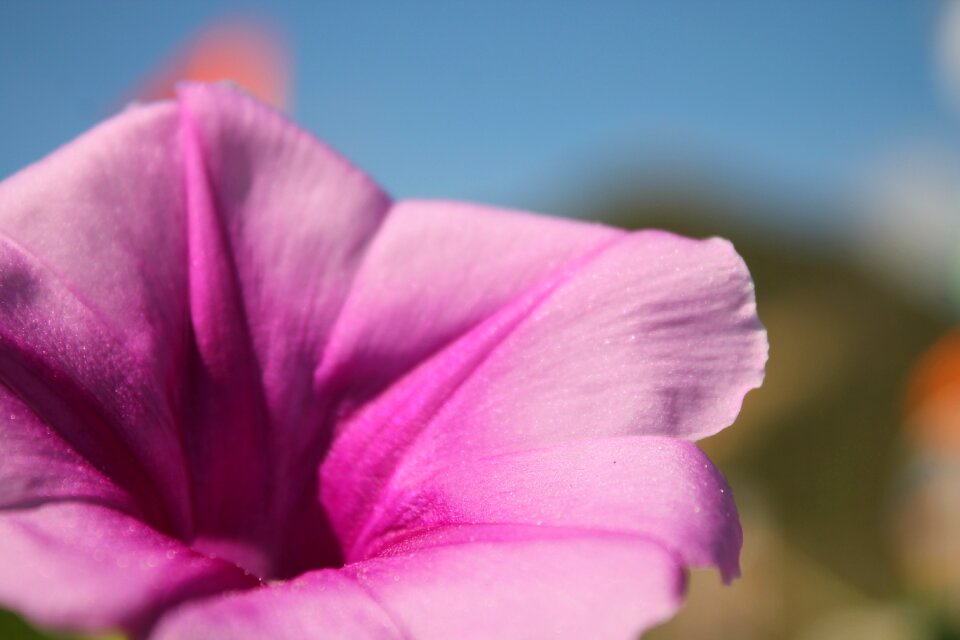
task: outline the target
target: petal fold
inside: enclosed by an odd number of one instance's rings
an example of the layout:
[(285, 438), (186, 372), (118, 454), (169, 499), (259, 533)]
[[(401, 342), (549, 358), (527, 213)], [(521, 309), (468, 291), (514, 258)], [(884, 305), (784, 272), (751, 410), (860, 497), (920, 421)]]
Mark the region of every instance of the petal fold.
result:
[(191, 528), (190, 491), (175, 408), (186, 325), (185, 248), (183, 241), (184, 192), (177, 134), (179, 121), (176, 105), (165, 103), (130, 109), (0, 184), (0, 381), (66, 444), (135, 498), (157, 527), (180, 534)]
[[(365, 557), (365, 549), (379, 533), (406, 521), (401, 513), (417, 514), (423, 505), (404, 502), (422, 494), (418, 488), (458, 467), (467, 468), (477, 460), (610, 437), (653, 436), (693, 439), (712, 434), (734, 420), (745, 392), (761, 383), (767, 338), (756, 316), (752, 283), (743, 262), (726, 241), (696, 241), (654, 231), (611, 237), (557, 267), (345, 418), (333, 447), (322, 468), (322, 497), (350, 560)], [(719, 563), (727, 577), (736, 573), (736, 540), (722, 518), (707, 547), (724, 552), (690, 552), (693, 563)], [(575, 459), (567, 458), (553, 473), (575, 472)], [(542, 221), (544, 236), (550, 233), (552, 222)], [(716, 504), (726, 504), (715, 484)], [(683, 495), (682, 480), (677, 480), (678, 495)]]
[(203, 640), (220, 637), (236, 640), (309, 640), (313, 638), (341, 639), (397, 640), (408, 638), (370, 594), (348, 571), (323, 570), (306, 574), (291, 581), (244, 593), (222, 595), (180, 607), (162, 618), (150, 640)]
[(378, 528), (367, 529), (366, 538), (372, 546), (357, 552), (371, 558), (414, 532), (468, 524), (513, 525), (631, 535), (656, 542), (688, 565), (698, 567), (718, 566), (725, 581), (739, 575), (738, 560), (743, 536), (730, 488), (709, 459), (691, 442), (656, 436), (629, 436), (567, 443), (542, 449), (492, 456), (446, 467), (426, 477), (415, 474), (395, 475), (389, 492), (382, 496), (377, 515)]
[[(75, 501), (109, 506), (118, 510), (143, 517), (141, 507), (131, 493), (116, 484), (113, 480), (40, 418), (33, 410), (4, 387), (0, 386), (0, 437), (4, 453), (0, 458), (0, 511), (32, 507), (52, 502)], [(77, 445), (83, 450), (84, 446), (95, 447), (96, 443), (87, 439)]]
[(628, 639), (669, 617), (679, 605), (685, 585), (684, 573), (675, 560), (658, 545), (626, 536), (543, 538), (501, 531), (502, 539), (494, 539), (482, 531), (461, 530), (457, 539), (446, 539), (442, 533), (419, 540), (417, 548), (407, 548), (404, 553), (350, 565), (336, 572), (306, 575), (285, 585), (191, 604), (172, 612), (158, 627), (155, 640), (198, 639), (224, 634), (239, 640), (268, 637), (280, 640), (308, 640), (312, 638), (416, 638), (420, 640), (445, 640), (449, 638), (567, 638)]
[(121, 630), (136, 634), (145, 631), (163, 610), (183, 600), (233, 589), (251, 588), (259, 582), (231, 564), (197, 554), (180, 543), (147, 527), (136, 519), (101, 506), (65, 503), (0, 514), (0, 605), (23, 613), (42, 626), (65, 630), (98, 633)]
[[(190, 307), (197, 352), (188, 411), (193, 473), (201, 512), (207, 513), (210, 536), (231, 536), (230, 531), (245, 531), (255, 545), (270, 549), (278, 557), (246, 560), (262, 573), (288, 575), (298, 570), (297, 563), (329, 562), (336, 558), (299, 559), (283, 557), (285, 549), (305, 546), (287, 536), (326, 537), (323, 515), (315, 500), (316, 467), (329, 438), (328, 399), (314, 390), (312, 379), (359, 262), (388, 209), (389, 200), (373, 182), (330, 149), (273, 110), (240, 93), (209, 85), (187, 84), (179, 90), (189, 203)], [(238, 482), (235, 469), (244, 468), (246, 482)], [(229, 441), (235, 443), (226, 451), (220, 444)], [(284, 488), (264, 495), (267, 487)]]
[(435, 201), (396, 202), (367, 252), (339, 318), (317, 378), (320, 386), (344, 397), (349, 409), (369, 399), (433, 354), (447, 346), (527, 290), (575, 260), (624, 235), (623, 231), (600, 225), (534, 215), (457, 202)]

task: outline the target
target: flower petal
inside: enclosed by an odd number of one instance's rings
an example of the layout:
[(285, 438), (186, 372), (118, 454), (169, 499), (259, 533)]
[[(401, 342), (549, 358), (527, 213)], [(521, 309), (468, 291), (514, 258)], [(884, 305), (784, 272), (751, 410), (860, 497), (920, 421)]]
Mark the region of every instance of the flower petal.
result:
[(661, 232), (644, 232), (616, 238), (563, 265), (415, 369), (347, 419), (321, 471), (323, 501), (346, 548), (362, 555), (364, 533), (378, 528), (377, 513), (397, 506), (390, 503), (394, 478), (427, 478), (443, 469), (483, 458), (583, 440), (635, 434), (662, 435), (693, 439), (713, 433), (734, 420), (745, 392), (759, 384), (766, 355), (766, 339), (755, 313), (752, 284), (742, 261), (724, 240), (694, 241)]
[[(199, 454), (193, 459), (200, 511), (208, 514), (206, 529), (250, 530), (257, 547), (273, 547), (278, 554), (297, 545), (286, 541), (290, 522), (319, 519), (308, 515), (292, 518), (295, 509), (320, 509), (312, 499), (302, 504), (304, 496), (314, 496), (315, 470), (327, 438), (324, 397), (313, 390), (312, 378), (363, 251), (388, 209), (388, 199), (369, 179), (325, 146), (272, 110), (239, 93), (208, 85), (185, 85), (180, 92), (187, 165), (191, 316), (199, 355), (190, 403), (190, 450)], [(259, 572), (287, 574), (295, 572), (291, 559), (265, 558)], [(235, 469), (243, 467), (247, 481), (239, 483)], [(269, 496), (262, 494), (267, 487), (283, 487)], [(227, 452), (220, 445), (228, 440), (234, 444)]]
[[(323, 145), (263, 105), (225, 88), (188, 86), (179, 102), (132, 108), (0, 185), (0, 379), (63, 443), (129, 497), (126, 512), (140, 510), (152, 525), (268, 574), (296, 571), (284, 557), (291, 528), (314, 540), (327, 527), (315, 499), (316, 468), (329, 431), (323, 401), (311, 381), (360, 256), (389, 206), (377, 186)], [(24, 450), (20, 455), (20, 486), (45, 456)], [(20, 438), (23, 447), (46, 446), (51, 438)], [(290, 527), (297, 509), (307, 510), (298, 520), (316, 526)], [(14, 502), (40, 500), (37, 492)]]
[[(251, 583), (237, 568), (198, 557), (168, 535), (187, 539), (192, 534), (193, 513), (179, 418), (183, 362), (188, 346), (184, 171), (179, 140), (180, 120), (176, 104), (132, 108), (0, 185), (0, 432), (4, 443), (0, 473), (3, 482), (0, 532), (0, 601), (41, 623), (72, 629), (102, 630), (142, 625), (165, 605), (193, 595)], [(157, 564), (149, 570), (138, 569), (140, 560)]]
[(150, 640), (206, 640), (210, 638), (229, 638), (233, 640), (308, 640), (312, 638), (374, 640), (401, 639), (406, 637), (369, 593), (347, 571), (323, 570), (309, 573), (292, 580), (245, 593), (229, 594), (182, 606), (161, 619)]
[(534, 285), (571, 262), (624, 235), (623, 231), (599, 225), (501, 210), (466, 203), (415, 201), (395, 203), (370, 248), (351, 288), (317, 377), (319, 385), (343, 397), (348, 405), (356, 405), (372, 397), (428, 357), (445, 347)]
[[(4, 387), (0, 386), (0, 437), (4, 453), (0, 458), (0, 511), (25, 508), (47, 503), (68, 500), (111, 506), (121, 511), (142, 516), (141, 508), (131, 494), (113, 482), (109, 476), (95, 466), (57, 432), (42, 421), (36, 413)], [(97, 457), (97, 441), (92, 438), (80, 440), (79, 446), (92, 448), (91, 457)]]
[[(182, 351), (186, 307), (182, 172), (177, 135), (179, 119), (173, 103), (131, 109), (0, 184), (0, 380), (66, 443), (133, 496), (167, 530), (182, 532), (190, 528), (189, 490), (180, 437), (170, 398), (176, 396), (178, 358)], [(9, 423), (3, 429), (12, 431), (18, 427)], [(39, 465), (44, 456), (31, 458)]]
[(742, 535), (731, 491), (718, 470), (694, 444), (671, 438), (651, 436), (631, 436), (565, 443), (542, 449), (506, 454), (452, 464), (423, 477), (415, 467), (395, 476), (388, 490), (382, 493), (376, 514), (352, 555), (371, 558), (415, 532), (462, 524), (517, 525), (629, 534), (658, 543), (689, 566), (719, 566), (726, 581), (739, 575), (738, 561)]
[[(419, 540), (416, 548), (407, 548), (403, 554), (350, 565), (336, 573), (311, 574), (279, 587), (187, 605), (161, 621), (154, 640), (206, 638), (224, 634), (237, 639), (269, 637), (284, 640), (319, 638), (416, 638), (424, 640), (455, 638), (629, 638), (670, 616), (678, 606), (684, 589), (684, 574), (674, 559), (657, 545), (627, 536), (538, 538), (539, 531), (462, 529), (453, 538), (441, 534)], [(346, 575), (361, 588), (346, 586)]]
[(0, 522), (0, 603), (23, 613), (39, 624), (64, 630), (90, 632), (106, 632), (120, 629), (135, 633), (144, 631), (159, 613), (182, 600), (231, 589), (248, 588), (257, 584), (257, 580), (228, 563), (196, 554), (177, 541), (160, 534), (135, 519), (100, 506), (80, 504), (48, 504), (37, 508), (3, 513)]

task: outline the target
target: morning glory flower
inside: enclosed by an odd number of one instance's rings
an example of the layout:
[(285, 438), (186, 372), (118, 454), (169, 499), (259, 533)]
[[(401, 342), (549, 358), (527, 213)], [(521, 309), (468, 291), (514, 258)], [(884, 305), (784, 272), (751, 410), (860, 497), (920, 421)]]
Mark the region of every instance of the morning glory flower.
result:
[(681, 603), (687, 566), (716, 566), (727, 581), (737, 575), (741, 532), (729, 486), (693, 442), (732, 423), (746, 392), (760, 383), (767, 349), (747, 269), (727, 241), (692, 241), (661, 231), (634, 232), (454, 202), (392, 201), (364, 174), (270, 108), (225, 87), (187, 84), (174, 101), (132, 107), (0, 185), (0, 602), (42, 626), (79, 632), (119, 631), (148, 638), (627, 638), (670, 616)]

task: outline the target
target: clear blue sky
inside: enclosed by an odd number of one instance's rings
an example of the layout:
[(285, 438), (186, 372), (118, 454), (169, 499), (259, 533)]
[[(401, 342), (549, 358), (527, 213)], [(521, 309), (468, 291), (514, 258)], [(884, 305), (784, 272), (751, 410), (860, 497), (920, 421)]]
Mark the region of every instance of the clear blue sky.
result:
[[(368, 170), (396, 196), (449, 197), (532, 207), (596, 183), (613, 169), (684, 157), (762, 186), (821, 195), (837, 192), (873, 157), (906, 136), (960, 142), (960, 127), (935, 87), (932, 40), (940, 3), (923, 0), (684, 1), (564, 2), (534, 2), (274, 2), (256, 9), (289, 35), (296, 57), (295, 118)], [(187, 36), (236, 5), (220, 2), (70, 2), (3, 0), (0, 13), (0, 175), (7, 175), (81, 132), (108, 113), (115, 101)]]

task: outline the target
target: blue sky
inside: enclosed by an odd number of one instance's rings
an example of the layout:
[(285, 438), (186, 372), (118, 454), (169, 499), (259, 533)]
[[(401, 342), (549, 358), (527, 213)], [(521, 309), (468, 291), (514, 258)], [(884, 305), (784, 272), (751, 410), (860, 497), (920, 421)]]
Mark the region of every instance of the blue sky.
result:
[[(289, 36), (296, 58), (295, 118), (365, 168), (397, 196), (453, 197), (523, 207), (551, 206), (630, 168), (686, 161), (755, 186), (817, 197), (840, 193), (872, 159), (906, 138), (960, 143), (960, 126), (936, 85), (932, 40), (941, 4), (930, 0), (679, 1), (636, 0), (629, 2), (278, 2), (245, 8), (268, 18)], [(184, 39), (237, 4), (218, 2), (59, 2), (7, 0), (0, 5), (0, 175), (7, 175), (103, 119), (121, 95)]]

